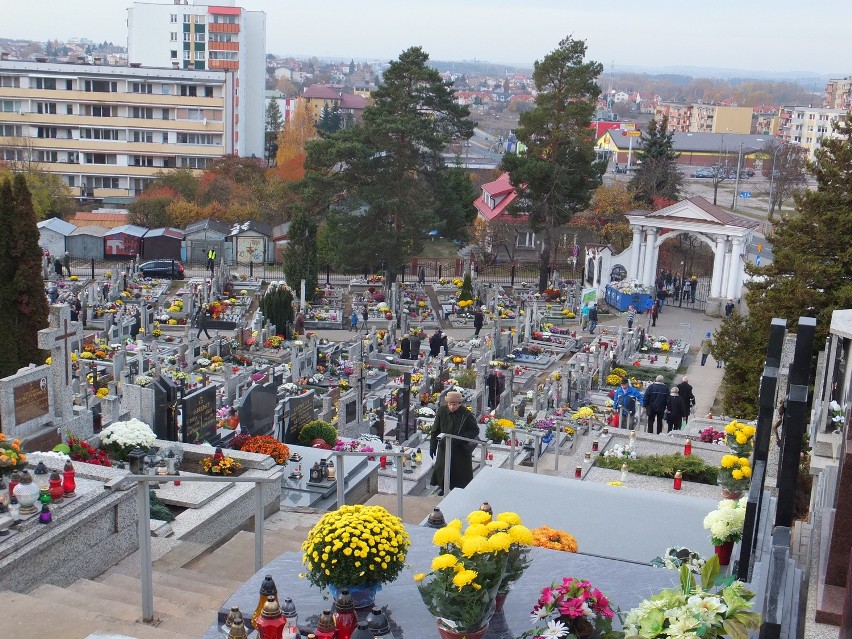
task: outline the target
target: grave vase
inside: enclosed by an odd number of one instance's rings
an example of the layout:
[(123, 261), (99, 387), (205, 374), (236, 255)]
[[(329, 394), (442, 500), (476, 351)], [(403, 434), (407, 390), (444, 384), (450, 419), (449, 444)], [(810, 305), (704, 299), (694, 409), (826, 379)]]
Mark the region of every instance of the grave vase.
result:
[(469, 631), (461, 632), (454, 630), (443, 624), (441, 619), (437, 619), (437, 625), (439, 634), (442, 639), (481, 639), (486, 633), (489, 626), (488, 621), (481, 629), (474, 631)]
[(734, 544), (734, 541), (728, 541), (720, 545), (715, 546), (715, 553), (719, 559), (719, 563), (721, 566), (725, 566), (729, 565)]
[(348, 589), (354, 608), (357, 609), (369, 608), (373, 606), (377, 593), (381, 588), (381, 583), (373, 583), (356, 586), (336, 586), (328, 583), (327, 587), (332, 596), (332, 600), (335, 601), (339, 598), (342, 590)]

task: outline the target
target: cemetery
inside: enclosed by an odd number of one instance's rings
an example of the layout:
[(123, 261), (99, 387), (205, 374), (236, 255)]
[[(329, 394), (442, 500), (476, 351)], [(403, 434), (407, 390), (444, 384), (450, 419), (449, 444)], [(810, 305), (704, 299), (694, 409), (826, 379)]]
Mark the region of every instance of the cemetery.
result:
[[(844, 507), (834, 496), (846, 483), (845, 434), (826, 427), (848, 419), (849, 311), (837, 311), (828, 350), (820, 354), (811, 415), (804, 410), (810, 365), (803, 354), (812, 346), (813, 326), (803, 317), (794, 336), (780, 321), (773, 322), (756, 423), (744, 424), (731, 417), (693, 415), (680, 429), (658, 435), (646, 432), (644, 415), (620, 423), (612, 395), (624, 377), (641, 392), (659, 374), (672, 386), (696, 357), (691, 325), (670, 335), (642, 323), (629, 331), (616, 311), (595, 336), (583, 332), (578, 316), (583, 292), (568, 282), (542, 294), (472, 281), (470, 300), (462, 290), (471, 279), (439, 280), (435, 286), (386, 282), (380, 275), (354, 279), (345, 287), (323, 285), (310, 295), (277, 282), (236, 278), (224, 267), (211, 278), (174, 282), (143, 279), (132, 261), (127, 270), (65, 283), (38, 342), (50, 357), (0, 381), (0, 487), (0, 587), (24, 610), (38, 591), (71, 602), (69, 590), (81, 580), (115, 584), (138, 575), (137, 637), (155, 637), (155, 611), (166, 637), (240, 637), (280, 621), (284, 636), (331, 636), (363, 583), (342, 578), (351, 550), (361, 552), (356, 536), (311, 554), (311, 526), (377, 516), (392, 528), (412, 573), (372, 568), (379, 585), (375, 610), (363, 608), (351, 617), (370, 622), (374, 635), (515, 637), (533, 629), (528, 618), (544, 588), (564, 577), (587, 578), (622, 614), (602, 604), (575, 636), (598, 636), (610, 626), (637, 631), (650, 595), (683, 582), (694, 596), (707, 597), (714, 586), (679, 566), (692, 560), (739, 581), (743, 602), (720, 614), (731, 636), (799, 637), (808, 617), (800, 603), (813, 589), (818, 623), (842, 623), (850, 545)], [(470, 456), (473, 480), (437, 493), (433, 441), (448, 394), (458, 392), (478, 425), (479, 437), (463, 449), (442, 431), (441, 462), (447, 473), (457, 455)], [(482, 614), (457, 619), (429, 594), (445, 578), (460, 598), (474, 582), (488, 594)], [(259, 550), (216, 575), (214, 558), (273, 523), (282, 532), (272, 557)], [(193, 621), (179, 618), (185, 600), (163, 601), (190, 572), (210, 599)], [(799, 472), (815, 476), (810, 521), (793, 519)], [(338, 568), (301, 580), (306, 566), (340, 550)], [(770, 445), (778, 397), (787, 397), (780, 447)], [(428, 338), (437, 329), (453, 330), (437, 357), (430, 354)], [(485, 308), (485, 327), (474, 337), (467, 305)], [(357, 333), (348, 332), (348, 314), (366, 307), (368, 319)], [(324, 586), (333, 586), (337, 619), (325, 616)], [(402, 520), (374, 503), (384, 495), (395, 496)], [(824, 554), (817, 575), (808, 570), (814, 540)], [(545, 614), (540, 618), (575, 630), (576, 617)], [(814, 447), (809, 466), (800, 464), (805, 431)], [(304, 334), (291, 331), (298, 312), (304, 312)]]

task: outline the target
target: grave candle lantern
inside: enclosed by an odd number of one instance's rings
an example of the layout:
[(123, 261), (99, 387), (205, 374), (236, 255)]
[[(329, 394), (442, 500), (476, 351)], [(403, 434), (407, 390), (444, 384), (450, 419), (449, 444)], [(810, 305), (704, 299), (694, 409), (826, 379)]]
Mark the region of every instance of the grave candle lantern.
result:
[(259, 639), (281, 639), (286, 624), (286, 620), (283, 616), (278, 602), (274, 596), (269, 596), (263, 607), (261, 615), (257, 620), (255, 624)]
[(297, 627), (298, 617), (298, 613), (295, 605), (291, 597), (286, 597), (281, 607), (282, 609), (282, 613), (287, 621), (287, 628), (285, 631), (285, 636), (286, 638), (286, 633), (291, 631), (295, 633), (293, 637), (298, 637), (299, 632)]
[(388, 619), (381, 609), (374, 607), (368, 616), (367, 623), (369, 629), (375, 639), (388, 639), (392, 638)]
[(25, 515), (35, 514), (37, 511), (35, 504), (39, 496), (39, 491), (38, 486), (33, 483), (32, 477), (27, 471), (23, 471), (20, 482), (15, 488), (14, 495), (17, 499), (20, 505), (20, 514)]
[(337, 630), (334, 619), (329, 609), (325, 609), (319, 617), (316, 629), (314, 633), (317, 639), (335, 639), (337, 632)]
[(582, 476), (582, 466), (577, 466), (575, 469), (575, 478), (581, 478)]
[(72, 462), (69, 460), (65, 462), (63, 470), (63, 479), (62, 486), (64, 494), (67, 497), (74, 496), (76, 491), (75, 470)]
[(43, 503), (41, 511), (39, 515), (39, 523), (43, 524), (47, 524), (51, 523), (52, 519), (52, 514), (48, 505), (49, 504)]
[(140, 475), (144, 473), (145, 452), (138, 446), (132, 449), (128, 456), (131, 474)]
[(683, 451), (684, 456), (690, 456), (692, 451), (692, 444), (691, 439), (687, 438), (685, 442), (684, 449), (684, 453)]
[(599, 441), (597, 440), (593, 440), (592, 445), (592, 450), (593, 452), (597, 452), (599, 449)]
[(62, 500), (64, 493), (62, 485), (62, 479), (58, 471), (54, 471), (50, 474), (49, 483), (49, 492), (52, 502), (58, 502)]
[(12, 496), (10, 500), (8, 508), (10, 517), (11, 516), (13, 523), (17, 523), (20, 519), (20, 505), (16, 497)]
[(358, 620), (354, 608), (354, 603), (348, 589), (343, 587), (334, 602), (336, 611), (335, 618), (335, 623), (337, 634), (337, 639), (349, 639), (356, 628)]
[(39, 462), (34, 471), (33, 476), (35, 483), (40, 491), (47, 491), (49, 488), (49, 471), (44, 462)]
[(673, 486), (674, 490), (681, 490), (682, 486), (682, 474), (681, 470), (677, 470), (674, 476), (674, 481)]
[(628, 473), (628, 467), (626, 463), (623, 463), (621, 469), (621, 474), (620, 479), (622, 482), (626, 481)]
[(252, 625), (256, 627), (257, 622), (262, 613), (264, 607), (267, 602), (269, 597), (274, 597), (277, 601), (278, 590), (277, 592), (277, 587), (271, 575), (267, 574), (264, 578), (260, 588), (258, 604), (251, 620)]

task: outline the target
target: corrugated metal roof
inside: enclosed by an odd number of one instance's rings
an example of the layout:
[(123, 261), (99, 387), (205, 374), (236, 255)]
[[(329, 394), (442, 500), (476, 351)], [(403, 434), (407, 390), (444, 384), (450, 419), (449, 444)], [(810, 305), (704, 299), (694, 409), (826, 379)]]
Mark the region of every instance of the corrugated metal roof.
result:
[(125, 224), (125, 225), (114, 227), (109, 230), (108, 235), (123, 234), (139, 237), (143, 237), (148, 230), (147, 228), (130, 224)]
[(184, 237), (184, 232), (179, 229), (168, 227), (160, 228), (148, 230), (144, 237), (145, 239), (155, 237), (159, 237), (164, 236), (182, 240)]
[(48, 218), (37, 223), (38, 229), (45, 228), (65, 236), (70, 235), (78, 226), (58, 218)]
[(96, 225), (79, 226), (71, 235), (72, 236), (88, 235), (98, 237), (104, 237), (109, 232), (108, 228)]

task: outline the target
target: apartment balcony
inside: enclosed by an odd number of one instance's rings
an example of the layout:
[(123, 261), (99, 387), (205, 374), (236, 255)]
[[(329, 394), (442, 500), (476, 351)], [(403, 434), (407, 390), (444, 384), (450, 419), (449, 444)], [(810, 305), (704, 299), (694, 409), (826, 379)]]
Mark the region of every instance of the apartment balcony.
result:
[(239, 61), (235, 60), (224, 60), (210, 59), (208, 62), (209, 69), (216, 69), (235, 70), (239, 70)]
[(239, 24), (218, 23), (212, 22), (208, 24), (208, 31), (211, 33), (240, 33), (240, 28)]
[(208, 41), (208, 49), (212, 51), (240, 51), (239, 42), (228, 42)]

